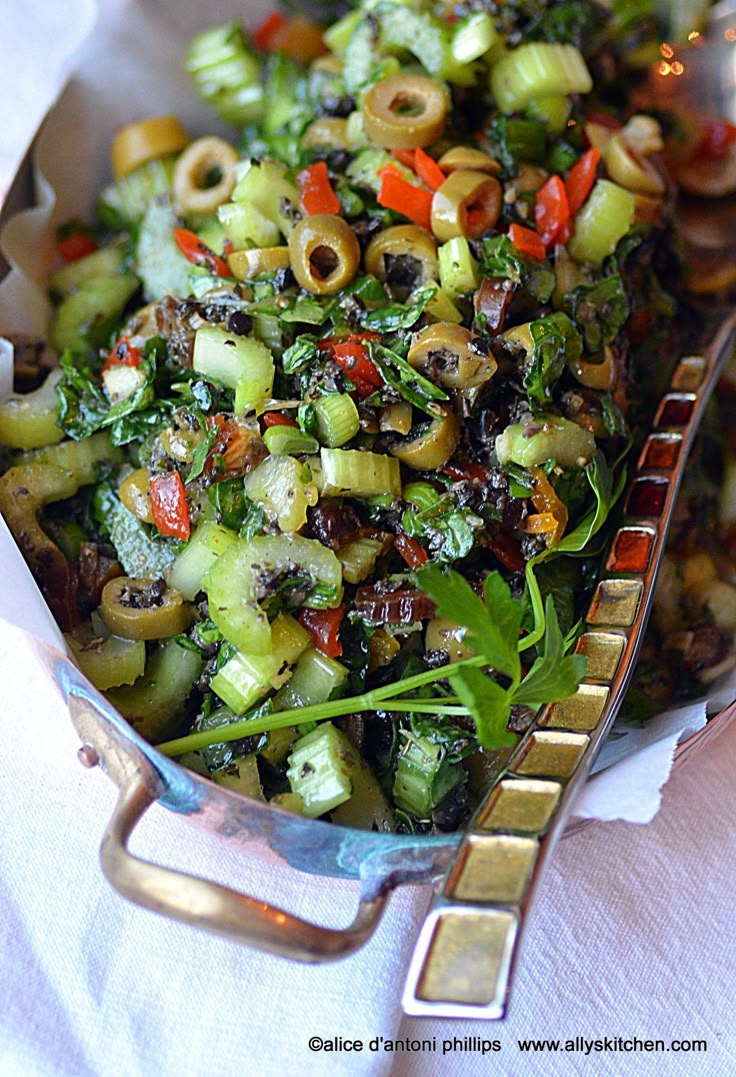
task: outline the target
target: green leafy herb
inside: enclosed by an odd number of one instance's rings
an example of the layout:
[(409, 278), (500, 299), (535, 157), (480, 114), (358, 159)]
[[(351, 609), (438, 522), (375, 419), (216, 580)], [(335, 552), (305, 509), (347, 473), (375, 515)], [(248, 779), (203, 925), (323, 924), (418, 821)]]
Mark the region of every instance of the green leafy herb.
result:
[(593, 354), (601, 351), (606, 345), (611, 343), (625, 323), (629, 314), (629, 303), (619, 274), (606, 277), (589, 287), (581, 284), (564, 295), (564, 308), (570, 316), (582, 329), (586, 351)]
[(544, 318), (532, 321), (529, 326), (533, 344), (532, 354), (527, 357), (523, 378), (523, 382), (532, 406), (543, 409), (550, 403), (552, 387), (557, 383), (569, 360), (579, 358), (582, 352), (582, 343), (579, 333), (567, 315), (561, 312), (557, 312)]
[(387, 384), (391, 386), (405, 399), (434, 418), (437, 414), (436, 401), (447, 401), (447, 394), (418, 372), (397, 352), (375, 341), (369, 340), (366, 344), (371, 359), (382, 375)]
[(527, 262), (510, 240), (506, 234), (493, 237), (481, 241), (481, 259), (484, 276), (509, 280), (525, 288), (534, 298), (543, 303), (548, 302), (553, 294), (556, 286), (556, 274), (547, 262)]

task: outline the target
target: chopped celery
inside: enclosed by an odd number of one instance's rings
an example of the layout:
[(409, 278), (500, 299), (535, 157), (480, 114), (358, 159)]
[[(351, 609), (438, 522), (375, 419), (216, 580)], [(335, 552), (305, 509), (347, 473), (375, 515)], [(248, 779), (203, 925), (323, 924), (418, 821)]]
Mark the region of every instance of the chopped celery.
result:
[(280, 530), (287, 532), (297, 532), (306, 522), (308, 507), (316, 503), (318, 494), (309, 474), (305, 477), (305, 467), (291, 455), (270, 455), (257, 468), (245, 477), (244, 489), (250, 499), (264, 508), (268, 514), (276, 518)]
[(354, 750), (345, 736), (339, 732), (335, 726), (328, 722), (323, 724), (297, 741), (289, 760), (287, 775), (292, 791), (303, 798), (305, 814), (311, 817), (320, 816), (348, 800), (352, 791), (350, 772)]
[(270, 453), (277, 455), (312, 454), (319, 452), (319, 443), (315, 438), (294, 427), (283, 425), (279, 425), (265, 430), (264, 440)]
[(115, 277), (122, 272), (125, 260), (125, 252), (120, 246), (107, 245), (60, 268), (50, 274), (48, 284), (52, 295), (62, 297), (76, 291), (82, 286), (101, 277)]
[(217, 215), (226, 237), (230, 240), (236, 250), (271, 247), (279, 244), (280, 234), (278, 226), (257, 209), (253, 203), (227, 202), (218, 207)]
[(540, 121), (551, 134), (560, 135), (566, 129), (572, 107), (572, 103), (569, 97), (559, 94), (548, 94), (532, 98), (527, 104), (526, 113), (530, 118)]
[(497, 104), (503, 113), (509, 114), (524, 109), (532, 98), (553, 94), (564, 95), (576, 93), (588, 93), (592, 88), (592, 79), (580, 50), (570, 44), (539, 42), (531, 42), (506, 52), (494, 65), (491, 71), (491, 88)]
[(188, 602), (193, 600), (202, 587), (202, 580), (217, 559), (237, 538), (237, 534), (228, 528), (210, 521), (205, 521), (195, 530), (186, 546), (178, 553), (170, 571), (170, 582)]
[(357, 537), (342, 544), (337, 551), (337, 555), (342, 567), (343, 577), (348, 583), (355, 584), (359, 583), (374, 571), (377, 559), (381, 554), (384, 545), (382, 541), (366, 537)]
[(310, 644), (311, 636), (292, 616), (283, 614), (276, 619), (271, 629), (272, 649), (270, 653), (253, 655), (239, 650), (226, 662), (212, 679), (211, 688), (237, 715), (241, 715), (271, 689), (280, 688), (291, 677), (291, 667)]
[(123, 716), (127, 718), (140, 735), (154, 744), (170, 736), (181, 718), (185, 704), (205, 664), (199, 654), (181, 647), (172, 639), (159, 645), (147, 662), (144, 674), (130, 686), (110, 689), (108, 693), (110, 699)]
[(449, 293), (443, 287), (438, 287), (425, 307), (425, 312), (429, 317), (435, 321), (440, 321), (449, 322), (455, 324), (461, 324), (463, 320), (463, 316), (454, 303)]
[(326, 29), (323, 35), (324, 42), (331, 52), (341, 55), (345, 51), (355, 28), (362, 17), (360, 10), (354, 10), (348, 12)]
[(488, 12), (480, 11), (472, 14), (467, 18), (457, 22), (454, 27), (450, 47), (454, 60), (461, 64), (468, 64), (480, 58), (492, 48), (500, 43), (501, 39), (495, 27), (492, 16)]
[(66, 639), (81, 670), (97, 689), (103, 691), (116, 686), (133, 684), (145, 672), (146, 654), (146, 647), (144, 640), (133, 640), (112, 636), (105, 639), (90, 640), (85, 646), (76, 636), (66, 635)]
[(546, 414), (535, 417), (534, 432), (528, 435), (528, 428), (520, 423), (510, 425), (496, 438), (495, 449), (502, 467), (511, 461), (523, 467), (537, 466), (553, 459), (562, 467), (582, 467), (594, 457), (596, 446), (595, 437), (588, 429), (560, 416)]
[(329, 448), (336, 448), (351, 440), (360, 431), (360, 420), (357, 407), (351, 397), (345, 393), (329, 393), (319, 398), (314, 405), (314, 412), (316, 420), (316, 432), (321, 442)]
[(352, 782), (352, 790), (350, 798), (332, 811), (332, 821), (337, 825), (381, 832), (393, 832), (396, 828), (396, 819), (385, 794), (374, 773), (365, 761), (353, 750), (350, 757), (354, 760), (349, 771)]
[(595, 184), (586, 202), (576, 216), (574, 233), (567, 246), (568, 254), (578, 262), (589, 262), (597, 266), (608, 256), (612, 254), (621, 238), (628, 232), (634, 219), (636, 207), (636, 195), (609, 180), (599, 179)]
[(56, 388), (62, 377), (61, 369), (57, 369), (50, 372), (41, 386), (33, 391), (25, 394), (11, 394), (0, 401), (0, 444), (16, 449), (29, 450), (56, 443), (62, 440), (64, 433), (57, 424), (58, 400)]
[(438, 260), (440, 283), (442, 289), (451, 302), (455, 298), (477, 288), (480, 277), (478, 264), (471, 252), (467, 239), (463, 236), (457, 236), (447, 241), (438, 248)]
[(253, 205), (264, 217), (277, 227), (283, 236), (288, 237), (301, 214), (299, 209), (300, 197), (297, 185), (287, 178), (285, 165), (273, 158), (264, 158), (253, 162), (237, 184), (232, 195), (232, 202)]
[(270, 730), (267, 735), (267, 744), (259, 750), (259, 754), (270, 766), (277, 766), (285, 760), (293, 743), (297, 736), (296, 729), (292, 726), (278, 729)]
[(171, 189), (175, 158), (172, 154), (144, 163), (125, 176), (120, 177), (103, 190), (97, 202), (97, 214), (104, 224), (110, 228), (127, 230), (136, 226), (152, 203), (167, 196)]
[(200, 327), (195, 334), (192, 365), (194, 369), (208, 377), (216, 379), (232, 389), (243, 387), (242, 391), (252, 403), (270, 396), (273, 388), (274, 368), (273, 356), (265, 344), (251, 336), (237, 335), (217, 326), (207, 324)]
[(252, 753), (247, 755), (237, 757), (223, 767), (212, 772), (210, 776), (217, 784), (248, 797), (260, 800), (264, 799), (257, 763), (257, 756)]
[(347, 495), (358, 498), (368, 498), (376, 495), (388, 493), (394, 496), (399, 496), (401, 492), (400, 462), (394, 457), (365, 451), (323, 448), (320, 453), (322, 492), (325, 496), (336, 496)]
[(174, 231), (177, 226), (177, 217), (170, 203), (153, 202), (146, 211), (141, 222), (136, 248), (136, 265), (142, 281), (145, 295), (149, 301), (159, 300), (167, 295), (185, 296), (190, 294), (189, 277), (192, 265), (179, 249), (174, 240)]
[(218, 114), (225, 122), (240, 126), (257, 121), (262, 117), (264, 109), (264, 90), (261, 81), (261, 64), (250, 48), (241, 25), (237, 20), (200, 33), (190, 42), (185, 61), (185, 68), (192, 77), (201, 97), (215, 108)]
[(314, 648), (308, 648), (300, 657), (296, 664), (291, 678), (278, 692), (273, 701), (275, 709), (284, 710), (309, 706), (327, 701), (335, 690), (341, 686), (347, 678), (349, 672), (345, 666)]
[(80, 486), (89, 485), (97, 480), (100, 463), (121, 464), (123, 457), (122, 449), (111, 445), (109, 434), (105, 431), (101, 431), (80, 441), (67, 440), (61, 443), (30, 451), (23, 456), (23, 463), (31, 465), (38, 464), (49, 464), (57, 466), (70, 473)]
[(117, 276), (96, 277), (83, 283), (63, 299), (53, 316), (50, 331), (50, 343), (59, 353), (67, 349), (79, 353), (84, 353), (106, 345), (128, 302), (139, 288), (139, 279), (131, 273), (120, 272)]
[(203, 581), (203, 586), (208, 595), (210, 616), (227, 640), (249, 654), (266, 655), (272, 653), (272, 631), (267, 618), (259, 605), (263, 590), (270, 587), (281, 578), (295, 578), (310, 588), (302, 605), (313, 608), (329, 608), (339, 605), (342, 595), (342, 569), (335, 553), (318, 542), (295, 535), (283, 534), (274, 536), (257, 536), (249, 540), (241, 539), (231, 545), (217, 560)]
[(427, 818), (433, 809), (437, 807), (452, 789), (466, 779), (466, 773), (461, 763), (448, 764), (445, 749), (441, 744), (432, 743), (426, 736), (416, 736), (405, 729), (400, 732), (404, 741), (398, 757), (393, 789), (393, 793), (396, 804), (421, 819)]

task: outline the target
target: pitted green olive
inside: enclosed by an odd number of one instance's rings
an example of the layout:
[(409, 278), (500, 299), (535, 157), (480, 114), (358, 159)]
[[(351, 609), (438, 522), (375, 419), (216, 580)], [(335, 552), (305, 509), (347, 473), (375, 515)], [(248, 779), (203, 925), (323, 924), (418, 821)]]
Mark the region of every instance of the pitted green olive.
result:
[(172, 185), (175, 202), (179, 210), (186, 214), (212, 215), (219, 206), (229, 199), (236, 184), (235, 167), (240, 159), (237, 151), (226, 141), (216, 136), (206, 136), (193, 141), (178, 157), (174, 170)]
[(290, 264), (289, 248), (285, 246), (273, 246), (275, 247), (256, 248), (235, 251), (228, 256), (228, 266), (237, 280), (248, 280), (262, 273), (274, 273), (280, 270), (289, 268)]
[(113, 634), (128, 639), (150, 640), (173, 636), (185, 630), (190, 623), (192, 615), (190, 607), (184, 603), (181, 593), (174, 588), (167, 586), (163, 580), (118, 577), (106, 583), (101, 596), (100, 614), (105, 624)]
[(471, 239), (476, 239), (495, 226), (499, 218), (502, 202), (502, 188), (497, 179), (486, 173), (473, 170), (459, 170), (451, 173), (435, 193), (432, 200), (431, 215), (432, 232), (442, 242), (461, 236)]
[(427, 76), (403, 74), (390, 77), (379, 81), (366, 93), (363, 103), (363, 121), (366, 132), (374, 143), (388, 149), (410, 149), (430, 145), (440, 137), (444, 129), (447, 106), (445, 94), (441, 86)]
[(292, 270), (296, 279), (301, 286), (316, 295), (331, 295), (348, 285), (355, 275), (360, 261), (360, 248), (356, 235), (348, 224), (340, 217), (330, 214), (316, 214), (305, 218), (296, 225), (289, 236), (288, 245)]
[(407, 359), (414, 368), (420, 370), (445, 387), (455, 389), (469, 389), (487, 382), (496, 373), (497, 363), (492, 353), (478, 352), (473, 346), (474, 336), (471, 331), (459, 325), (447, 322), (438, 322), (426, 327), (413, 336)]
[(146, 523), (153, 523), (154, 519), (151, 507), (149, 491), (149, 473), (147, 468), (139, 468), (128, 475), (121, 484), (118, 490), (118, 494), (125, 507), (140, 520)]
[(366, 271), (380, 280), (393, 284), (393, 277), (410, 291), (425, 284), (429, 281), (437, 280), (438, 272), (437, 246), (435, 240), (425, 229), (415, 225), (399, 225), (382, 230), (374, 236), (367, 247), (364, 260)]
[(332, 149), (348, 149), (352, 145), (348, 130), (347, 119), (335, 117), (318, 117), (307, 128), (302, 137), (302, 145), (306, 148), (319, 148), (328, 147)]
[(442, 414), (432, 421), (428, 429), (417, 437), (408, 439), (392, 447), (389, 452), (401, 462), (414, 470), (425, 471), (436, 470), (444, 465), (454, 453), (460, 441), (460, 430), (455, 414), (451, 409), (445, 407), (441, 408)]
[(449, 173), (462, 169), (489, 173), (495, 175), (501, 171), (501, 166), (496, 160), (477, 148), (469, 146), (459, 145), (448, 149), (438, 160), (438, 164), (444, 172)]
[(616, 385), (616, 368), (614, 354), (610, 346), (605, 346), (603, 361), (599, 363), (594, 363), (581, 358), (568, 360), (568, 368), (578, 382), (588, 388), (604, 391), (611, 391)]

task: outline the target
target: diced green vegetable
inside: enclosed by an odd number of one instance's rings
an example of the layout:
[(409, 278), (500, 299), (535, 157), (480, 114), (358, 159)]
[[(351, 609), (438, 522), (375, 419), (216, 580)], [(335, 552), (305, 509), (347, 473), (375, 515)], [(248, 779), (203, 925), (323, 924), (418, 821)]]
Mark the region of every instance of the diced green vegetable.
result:
[(530, 427), (520, 424), (511, 424), (497, 437), (495, 445), (497, 456), (502, 466), (512, 462), (524, 467), (530, 467), (554, 460), (562, 467), (576, 468), (582, 467), (593, 458), (596, 448), (594, 435), (586, 428), (560, 416), (546, 414), (538, 417)]
[(313, 437), (294, 427), (283, 425), (277, 425), (266, 430), (264, 434), (264, 440), (270, 453), (277, 455), (316, 454), (319, 450), (319, 442)]
[(393, 457), (366, 451), (323, 448), (320, 453), (322, 492), (323, 496), (339, 496), (346, 495), (363, 499), (387, 493), (398, 497), (401, 492), (400, 466), (398, 460)]
[(359, 583), (374, 571), (377, 560), (383, 550), (384, 542), (367, 537), (358, 537), (349, 540), (340, 546), (337, 552), (338, 558), (342, 566), (343, 576), (348, 583), (355, 584)]
[(264, 799), (263, 791), (258, 770), (256, 753), (246, 755), (237, 757), (223, 767), (211, 773), (211, 778), (219, 785), (245, 796), (260, 800)]
[(471, 253), (467, 239), (463, 236), (458, 236), (447, 241), (438, 248), (438, 260), (440, 283), (442, 289), (451, 300), (475, 289), (479, 283), (479, 265)]
[(274, 246), (279, 243), (280, 233), (279, 227), (267, 217), (251, 202), (227, 202), (218, 207), (217, 215), (225, 235), (237, 250), (252, 248), (262, 248)]
[(74, 291), (66, 295), (55, 312), (50, 329), (50, 341), (53, 347), (59, 351), (69, 350), (78, 353), (85, 353), (107, 344), (128, 303), (139, 287), (138, 278), (128, 272), (113, 276), (96, 277), (83, 283)]
[(360, 431), (360, 420), (357, 407), (351, 397), (345, 393), (330, 393), (319, 398), (314, 405), (314, 411), (316, 422), (316, 432), (322, 444), (330, 448), (336, 448), (351, 440)]
[(196, 330), (192, 364), (194, 369), (208, 377), (216, 379), (231, 389), (236, 389), (245, 400), (236, 401), (238, 411), (245, 410), (245, 401), (252, 406), (271, 395), (273, 389), (274, 363), (270, 350), (263, 343), (252, 336), (237, 335), (218, 326), (206, 325)]
[(252, 162), (246, 173), (239, 181), (233, 192), (232, 199), (235, 203), (251, 204), (287, 238), (301, 215), (299, 207), (300, 200), (298, 187), (286, 176), (286, 167), (280, 162), (271, 158), (264, 158)]
[(172, 639), (159, 645), (147, 662), (145, 673), (133, 684), (127, 687), (109, 689), (108, 695), (115, 706), (130, 722), (140, 735), (154, 744), (170, 736), (183, 715), (185, 704), (201, 672), (204, 663), (199, 654), (181, 647)]
[(115, 636), (91, 641), (85, 646), (73, 635), (67, 634), (66, 639), (82, 672), (102, 692), (114, 687), (133, 684), (145, 672), (146, 649), (144, 640), (130, 640)]
[(64, 438), (64, 433), (57, 424), (58, 400), (56, 388), (63, 374), (59, 369), (50, 372), (41, 386), (32, 392), (21, 394), (11, 394), (0, 401), (0, 443), (14, 449), (29, 450), (56, 443)]
[(637, 197), (631, 192), (609, 180), (599, 179), (595, 184), (586, 202), (576, 216), (574, 233), (567, 246), (569, 254), (578, 262), (589, 262), (597, 266), (608, 256), (613, 253), (619, 241), (629, 230), (634, 219)]
[(292, 791), (303, 798), (305, 814), (311, 817), (319, 817), (349, 799), (352, 790), (351, 769), (353, 749), (348, 740), (328, 721), (297, 741), (289, 760), (287, 775)]
[(274, 698), (274, 707), (278, 710), (305, 707), (326, 702), (339, 687), (346, 681), (348, 674), (347, 668), (336, 660), (325, 655), (314, 648), (308, 648), (300, 657), (289, 681), (282, 687)]
[(150, 301), (158, 300), (167, 295), (186, 296), (190, 294), (189, 276), (193, 267), (175, 243), (174, 232), (179, 222), (170, 203), (152, 202), (145, 212), (140, 227), (136, 249), (136, 266), (143, 283), (145, 296)]
[(311, 475), (298, 460), (289, 455), (273, 455), (268, 457), (253, 471), (245, 477), (244, 488), (249, 499), (264, 508), (268, 514), (275, 518), (280, 529), (285, 532), (296, 532), (306, 523), (308, 507), (317, 501), (317, 490), (311, 479)]
[(152, 203), (167, 197), (171, 189), (175, 157), (168, 156), (148, 161), (125, 176), (119, 178), (103, 190), (97, 202), (97, 215), (106, 226), (115, 229), (132, 229), (138, 224)]
[(491, 71), (491, 88), (497, 104), (501, 111), (508, 114), (524, 109), (532, 98), (553, 94), (564, 95), (576, 93), (588, 93), (592, 88), (592, 79), (580, 50), (570, 44), (542, 42), (530, 42), (507, 52), (496, 62)]
[(404, 742), (398, 757), (393, 793), (396, 804), (422, 819), (427, 818), (432, 810), (437, 807), (453, 788), (465, 780), (465, 771), (460, 763), (447, 763), (445, 747), (440, 743), (433, 743), (425, 736), (418, 737), (406, 730), (401, 730)]
[(205, 521), (195, 530), (186, 546), (177, 554), (170, 571), (170, 582), (188, 602), (193, 600), (202, 587), (202, 580), (217, 559), (237, 538), (235, 532), (223, 526), (210, 521)]
[(199, 33), (190, 43), (185, 60), (185, 67), (193, 79), (201, 97), (212, 105), (225, 122), (239, 126), (260, 120), (264, 109), (264, 91), (261, 79), (261, 64), (251, 49), (239, 21), (234, 21)]
[(124, 269), (125, 253), (121, 246), (108, 245), (59, 268), (50, 274), (48, 283), (51, 295), (63, 297), (98, 278), (115, 277)]

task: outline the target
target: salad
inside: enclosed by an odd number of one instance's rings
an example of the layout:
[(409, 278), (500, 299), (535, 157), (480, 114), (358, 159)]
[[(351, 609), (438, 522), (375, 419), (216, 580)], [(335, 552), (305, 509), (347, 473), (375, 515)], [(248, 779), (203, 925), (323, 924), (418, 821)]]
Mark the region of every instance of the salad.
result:
[(48, 288), (55, 305), (47, 343), (16, 341), (17, 392), (0, 404), (0, 508), (82, 670), (145, 738), (212, 780), (291, 810), (353, 826), (428, 831), (459, 827), (541, 705), (572, 695), (586, 666), (574, 649), (639, 426), (669, 371), (661, 356), (681, 354), (697, 331), (672, 239), (673, 186), (658, 156), (664, 146), (661, 118), (631, 110), (623, 93), (635, 53), (648, 60), (652, 26), (603, 5), (362, 0), (325, 29), (301, 16), (274, 14), (251, 35), (238, 22), (212, 28), (193, 39), (184, 62), (196, 89), (233, 134), (190, 133), (175, 115), (138, 117), (117, 132), (93, 219), (64, 226)]

